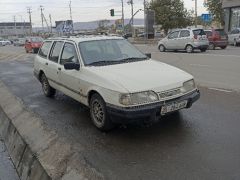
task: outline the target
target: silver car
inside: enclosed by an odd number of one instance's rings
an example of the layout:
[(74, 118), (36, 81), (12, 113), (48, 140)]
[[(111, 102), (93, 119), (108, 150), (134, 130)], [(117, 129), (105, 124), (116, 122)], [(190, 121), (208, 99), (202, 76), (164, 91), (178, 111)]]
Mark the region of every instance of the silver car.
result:
[(237, 29), (233, 29), (228, 35), (228, 40), (229, 44), (236, 46), (240, 44), (240, 28), (235, 28)]
[(195, 28), (196, 29), (181, 29), (175, 30), (171, 32), (163, 39), (159, 41), (158, 45), (158, 49), (162, 52), (166, 51), (167, 50), (185, 50), (189, 53), (191, 53), (195, 50), (193, 49), (198, 49), (202, 51), (200, 52), (204, 52), (208, 49), (209, 43), (209, 42), (205, 33), (203, 29), (199, 29)]

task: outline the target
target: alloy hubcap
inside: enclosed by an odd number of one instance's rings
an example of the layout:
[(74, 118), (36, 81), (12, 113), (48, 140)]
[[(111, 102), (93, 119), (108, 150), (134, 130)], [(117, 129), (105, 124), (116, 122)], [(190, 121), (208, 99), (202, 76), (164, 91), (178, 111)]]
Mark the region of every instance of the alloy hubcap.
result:
[(95, 99), (92, 105), (92, 115), (94, 120), (98, 125), (102, 125), (102, 124), (104, 121), (104, 112), (102, 107), (100, 103), (96, 100)]

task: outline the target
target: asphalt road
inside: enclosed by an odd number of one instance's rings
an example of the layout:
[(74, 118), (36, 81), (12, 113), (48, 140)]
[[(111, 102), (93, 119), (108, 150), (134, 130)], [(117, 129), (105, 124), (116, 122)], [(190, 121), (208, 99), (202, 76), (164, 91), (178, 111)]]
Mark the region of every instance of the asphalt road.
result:
[(1, 141), (1, 135), (0, 137), (0, 180), (19, 180), (19, 178), (17, 174), (14, 166), (11, 160), (11, 158), (10, 158), (5, 145), (4, 144), (2, 139)]
[(175, 66), (180, 68), (194, 75), (195, 78), (198, 84), (202, 86), (223, 89), (232, 90), (240, 92), (240, 47), (228, 46), (226, 50), (221, 50), (220, 48), (216, 50), (209, 50), (204, 53), (196, 50), (194, 53), (189, 54), (183, 51), (179, 52), (159, 52), (156, 45), (155, 46), (143, 45), (135, 45), (144, 53), (148, 52), (152, 53), (152, 58)]
[[(41, 90), (41, 85), (33, 76), (32, 59), (22, 61), (16, 61), (0, 62), (0, 78), (10, 89), (14, 94), (21, 98), (26, 106), (41, 116), (46, 124), (57, 133), (59, 137), (67, 138), (71, 144), (74, 151), (83, 154), (87, 162), (93, 167), (105, 175), (106, 179), (124, 179), (128, 180), (143, 179), (149, 179), (153, 180), (162, 179), (199, 179), (214, 180), (212, 179), (224, 180), (229, 179), (236, 180), (240, 179), (240, 133), (239, 129), (240, 125), (240, 93), (236, 91), (222, 91), (200, 87), (202, 97), (191, 109), (183, 110), (178, 114), (165, 117), (158, 123), (151, 126), (134, 125), (116, 128), (111, 133), (103, 133), (94, 128), (90, 121), (89, 113), (88, 109), (72, 99), (58, 92), (54, 99), (45, 98)], [(185, 55), (193, 58), (193, 61), (197, 61), (193, 55)], [(232, 81), (228, 83), (234, 86), (235, 82)], [(226, 60), (219, 57), (219, 61)], [(165, 56), (174, 56), (166, 53)], [(227, 59), (224, 63), (228, 64)]]

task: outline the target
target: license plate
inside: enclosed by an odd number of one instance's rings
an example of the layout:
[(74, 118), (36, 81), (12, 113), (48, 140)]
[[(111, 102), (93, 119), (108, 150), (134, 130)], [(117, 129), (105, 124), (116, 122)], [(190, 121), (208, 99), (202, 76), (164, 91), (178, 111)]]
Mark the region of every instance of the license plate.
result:
[(164, 115), (170, 112), (171, 112), (185, 108), (187, 105), (187, 100), (184, 101), (178, 102), (177, 102), (170, 104), (167, 105), (162, 107), (161, 110), (161, 115)]

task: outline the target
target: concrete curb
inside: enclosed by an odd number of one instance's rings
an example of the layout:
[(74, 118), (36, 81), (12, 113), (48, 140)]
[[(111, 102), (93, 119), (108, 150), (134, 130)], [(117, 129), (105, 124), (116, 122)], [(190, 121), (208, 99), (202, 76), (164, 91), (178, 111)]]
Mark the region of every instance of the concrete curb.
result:
[(7, 87), (0, 81), (0, 134), (1, 134), (21, 180), (51, 180), (49, 179), (58, 180), (70, 180), (93, 179), (104, 179), (103, 175), (98, 172), (87, 163), (82, 155), (74, 153), (67, 141), (62, 138), (59, 138), (55, 131), (51, 130), (43, 123), (42, 119), (25, 107), (20, 99), (11, 94)]

